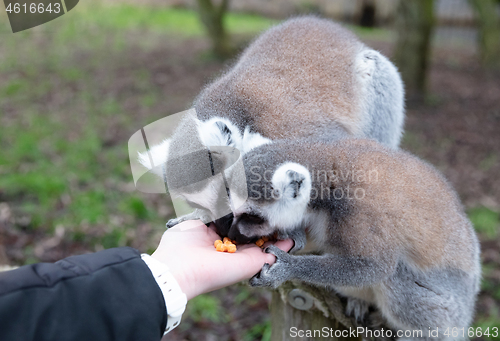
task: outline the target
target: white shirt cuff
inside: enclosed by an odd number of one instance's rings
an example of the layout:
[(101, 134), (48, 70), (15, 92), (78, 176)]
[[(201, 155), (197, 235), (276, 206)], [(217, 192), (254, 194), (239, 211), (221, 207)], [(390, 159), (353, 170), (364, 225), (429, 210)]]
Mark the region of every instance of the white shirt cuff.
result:
[(169, 332), (176, 327), (177, 327), (180, 322), (187, 303), (187, 297), (182, 291), (176, 280), (170, 272), (168, 266), (147, 254), (141, 254), (142, 259), (150, 269), (163, 294), (168, 316), (167, 323), (164, 334)]

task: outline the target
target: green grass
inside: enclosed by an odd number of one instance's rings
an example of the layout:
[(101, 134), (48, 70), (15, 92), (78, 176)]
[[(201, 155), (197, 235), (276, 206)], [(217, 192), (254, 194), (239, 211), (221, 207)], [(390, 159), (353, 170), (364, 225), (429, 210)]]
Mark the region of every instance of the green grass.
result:
[(498, 238), (500, 227), (500, 213), (485, 207), (475, 207), (477, 208), (470, 209), (468, 213), (469, 217), (475, 228), (480, 234), (491, 240)]
[[(136, 192), (122, 192), (131, 181), (126, 140), (137, 129), (172, 112), (155, 112), (155, 106), (165, 100), (153, 83), (148, 64), (141, 68), (129, 69), (127, 58), (139, 50), (145, 53), (161, 44), (175, 44), (184, 39), (201, 38), (205, 35), (196, 13), (192, 10), (169, 8), (157, 8), (124, 4), (109, 5), (96, 1), (78, 3), (76, 8), (62, 17), (30, 30), (12, 34), (4, 21), (6, 16), (0, 17), (0, 146), (0, 201), (6, 201), (22, 219), (17, 219), (16, 227), (50, 234), (58, 224), (68, 229), (68, 239), (96, 248), (129, 245), (134, 241), (126, 231), (135, 229), (142, 224), (154, 226), (153, 231), (162, 232), (166, 217), (158, 216), (153, 197)], [(275, 21), (258, 16), (232, 13), (226, 16), (226, 23), (231, 34), (253, 35), (273, 25)], [(132, 90), (119, 92), (117, 79), (124, 73), (134, 78)], [(110, 129), (122, 132), (118, 141), (108, 143)], [(137, 120), (134, 113), (141, 110), (151, 112), (150, 116)], [(175, 66), (175, 61), (166, 57), (163, 64)], [(37, 261), (28, 251), (26, 261)], [(132, 111), (124, 107), (125, 103), (139, 109)]]
[(227, 322), (228, 318), (225, 313), (224, 309), (221, 304), (220, 300), (216, 297), (208, 294), (203, 294), (205, 295), (200, 295), (191, 300), (189, 304), (186, 309), (185, 316), (191, 318), (195, 322), (210, 321), (216, 323), (222, 323)]
[(498, 157), (495, 153), (491, 153), (489, 156), (482, 160), (480, 164), (479, 163), (479, 168), (484, 171), (488, 171), (495, 166), (498, 162)]
[(483, 264), (482, 270), (482, 282), (481, 289), (495, 299), (500, 301), (500, 288), (498, 285), (498, 280), (496, 272), (497, 268), (497, 264)]
[(254, 326), (244, 334), (243, 340), (246, 341), (251, 341), (260, 339), (262, 341), (269, 341), (271, 340), (271, 336), (272, 328), (270, 320), (265, 321), (265, 322), (257, 324)]
[(473, 324), (473, 328), (474, 332), (482, 334), (483, 335), (477, 335), (482, 337), (482, 339), (487, 340), (500, 340), (500, 316), (498, 308), (492, 308), (489, 313), (488, 317), (481, 317)]
[[(182, 38), (204, 35), (204, 29), (198, 18), (197, 13), (192, 10), (179, 8), (155, 7), (125, 4), (107, 4), (97, 1), (80, 2), (77, 7), (65, 15), (51, 22), (44, 24), (43, 29), (58, 31), (57, 39), (64, 40), (75, 38), (81, 31), (81, 27), (85, 26), (95, 29), (104, 30), (108, 33), (113, 30), (132, 30), (142, 32), (152, 32), (173, 33)], [(236, 13), (228, 13), (224, 18), (227, 29), (230, 33), (241, 34), (254, 34), (266, 29), (279, 21), (252, 14)], [(17, 34), (23, 36), (28, 36), (32, 33), (28, 30)], [(2, 25), (1, 33), (8, 33), (7, 25)]]
[(377, 41), (392, 42), (395, 40), (395, 35), (393, 31), (389, 29), (385, 28), (369, 28), (353, 25), (344, 25), (351, 30), (358, 36), (362, 39), (377, 40)]
[[(36, 74), (42, 65), (51, 71), (61, 74), (66, 80), (80, 80), (88, 74), (84, 70), (68, 62), (74, 52), (74, 48), (81, 50), (95, 50), (100, 49), (122, 51), (128, 46), (129, 34), (140, 35), (143, 39), (136, 39), (136, 43), (140, 44), (143, 49), (157, 41), (149, 37), (161, 34), (169, 34), (168, 41), (204, 36), (204, 29), (199, 20), (196, 12), (187, 9), (139, 6), (124, 4), (105, 4), (101, 2), (89, 0), (78, 4), (76, 8), (63, 16), (34, 29), (20, 32), (13, 35), (9, 30), (6, 22), (0, 23), (0, 35), (2, 42), (0, 49), (6, 52), (0, 67), (0, 71), (23, 67), (23, 72)], [(228, 13), (225, 17), (226, 26), (230, 34), (254, 35), (270, 27), (278, 21), (251, 14)], [(0, 93), (14, 94), (23, 88), (22, 80), (16, 80), (12, 83), (0, 88)], [(98, 64), (100, 59), (92, 54), (87, 64)], [(43, 53), (43, 58), (34, 58), (39, 55)]]
[[(200, 36), (204, 34), (204, 30), (195, 11), (176, 8), (156, 8), (135, 6), (131, 5), (122, 4), (120, 5), (106, 6), (102, 5), (96, 15), (96, 8), (87, 8), (86, 12), (81, 14), (91, 23), (108, 28), (129, 29), (143, 29), (182, 34), (184, 37), (193, 36)], [(265, 29), (277, 21), (255, 15), (245, 14), (230, 13), (224, 18), (226, 26), (231, 33), (255, 33)]]

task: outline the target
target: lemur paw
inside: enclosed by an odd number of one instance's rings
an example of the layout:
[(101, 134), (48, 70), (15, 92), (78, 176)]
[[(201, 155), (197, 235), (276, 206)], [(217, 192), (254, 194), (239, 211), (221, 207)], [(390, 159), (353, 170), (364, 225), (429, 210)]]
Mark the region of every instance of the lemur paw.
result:
[(173, 218), (175, 219), (170, 219), (166, 224), (166, 228), (169, 229), (182, 222), (183, 221), (179, 218)]
[(263, 286), (276, 288), (284, 282), (289, 279), (289, 268), (287, 265), (291, 263), (287, 259), (291, 256), (277, 247), (273, 245), (271, 245), (264, 250), (264, 252), (272, 254), (276, 256), (276, 262), (272, 266), (267, 263), (263, 266), (260, 272), (251, 278), (249, 282), (251, 286)]
[(290, 238), (294, 241), (294, 246), (287, 252), (292, 254), (304, 248), (307, 242), (306, 234), (304, 229), (302, 228), (298, 228), (296, 229), (291, 231), (278, 233), (278, 240), (282, 240)]
[(168, 229), (173, 227), (176, 225), (188, 220), (201, 220), (207, 224), (211, 221), (210, 216), (203, 210), (196, 209), (196, 210), (189, 214), (184, 215), (177, 218), (171, 219), (166, 223), (166, 228)]
[(362, 322), (369, 311), (369, 303), (363, 300), (356, 298), (349, 297), (348, 299), (347, 297), (346, 315), (354, 317), (358, 322)]
[(273, 254), (277, 258), (275, 264), (273, 264), (273, 266), (277, 264), (282, 264), (280, 263), (288, 262), (291, 256), (286, 252), (278, 248), (278, 247), (274, 245), (270, 245), (264, 249), (264, 252)]

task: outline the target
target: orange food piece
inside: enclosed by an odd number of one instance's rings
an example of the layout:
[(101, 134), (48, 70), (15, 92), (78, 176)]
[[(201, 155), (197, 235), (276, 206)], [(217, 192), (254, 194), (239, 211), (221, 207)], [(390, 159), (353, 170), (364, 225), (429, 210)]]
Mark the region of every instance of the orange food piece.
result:
[(258, 240), (254, 243), (258, 246), (261, 247), (262, 247), (265, 242), (266, 241), (262, 238)]
[(216, 251), (223, 252), (227, 252), (232, 253), (236, 252), (237, 249), (235, 243), (234, 245), (233, 241), (226, 237), (223, 237), (225, 238), (221, 241), (222, 240), (217, 240), (214, 242), (214, 246), (216, 250)]
[(215, 247), (216, 249), (216, 251), (223, 252), (225, 252), (227, 250), (227, 246), (225, 244), (221, 243), (219, 244)]

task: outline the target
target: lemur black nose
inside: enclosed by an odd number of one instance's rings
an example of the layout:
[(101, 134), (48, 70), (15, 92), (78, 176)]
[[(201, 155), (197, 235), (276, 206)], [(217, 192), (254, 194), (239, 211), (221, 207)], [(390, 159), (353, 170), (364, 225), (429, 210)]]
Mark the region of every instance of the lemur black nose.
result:
[(254, 237), (250, 238), (240, 233), (240, 231), (238, 227), (238, 224), (233, 224), (233, 226), (229, 229), (228, 238), (235, 241), (239, 244), (248, 244), (253, 242), (257, 240), (259, 238)]
[(216, 228), (216, 232), (218, 233), (221, 238), (226, 237), (230, 238), (230, 239), (235, 241), (239, 244), (246, 244), (251, 243), (258, 239), (257, 237), (250, 238), (240, 233), (238, 226), (238, 224), (233, 224), (234, 216), (231, 212), (225, 216), (214, 221), (214, 224)]
[(214, 224), (216, 228), (216, 232), (223, 238), (224, 237), (228, 237), (230, 228), (231, 228), (233, 221), (234, 216), (233, 213), (230, 213), (225, 216), (214, 221)]

